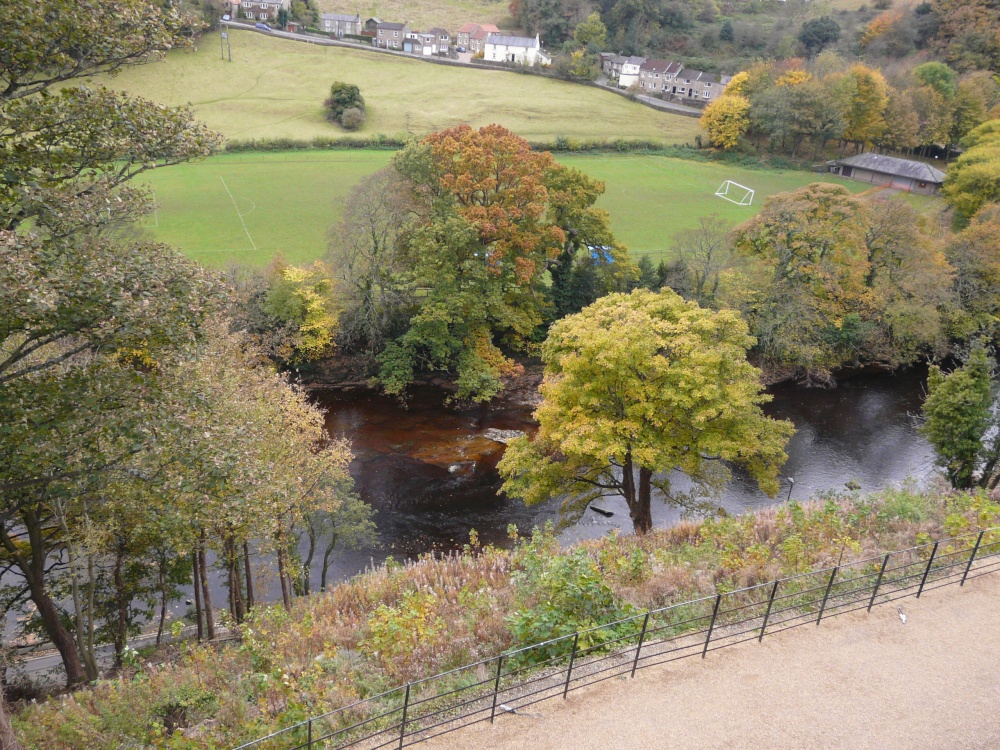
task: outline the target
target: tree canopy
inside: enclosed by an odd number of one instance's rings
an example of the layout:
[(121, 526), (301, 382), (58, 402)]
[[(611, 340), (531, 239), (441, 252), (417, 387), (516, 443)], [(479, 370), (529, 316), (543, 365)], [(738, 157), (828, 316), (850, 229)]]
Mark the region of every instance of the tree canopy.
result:
[[(630, 294), (611, 294), (553, 325), (541, 350), (546, 374), (541, 390), (543, 401), (534, 414), (540, 429), (534, 438), (521, 437), (510, 444), (498, 468), (506, 480), (502, 490), (531, 504), (569, 493), (568, 506), (583, 510), (594, 498), (620, 494), (626, 499), (636, 532), (643, 533), (652, 527), (651, 505), (652, 489), (658, 487), (666, 500), (691, 506), (726, 482), (729, 464), (742, 467), (772, 496), (778, 489), (778, 472), (785, 459), (784, 446), (792, 431), (791, 423), (769, 419), (759, 408), (770, 399), (762, 391), (758, 371), (746, 361), (746, 350), (753, 342), (740, 315), (732, 310), (705, 310), (669, 291), (636, 290)], [(671, 472), (682, 471), (695, 485), (690, 494), (673, 491)]]

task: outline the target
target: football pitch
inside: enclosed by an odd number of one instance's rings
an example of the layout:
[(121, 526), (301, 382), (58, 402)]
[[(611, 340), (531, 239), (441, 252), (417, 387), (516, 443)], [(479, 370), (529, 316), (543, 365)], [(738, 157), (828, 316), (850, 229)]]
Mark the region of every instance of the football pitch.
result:
[[(141, 178), (154, 190), (158, 209), (143, 224), (155, 239), (171, 244), (206, 266), (222, 267), (233, 261), (264, 266), (278, 253), (291, 264), (309, 263), (325, 253), (328, 229), (339, 221), (347, 197), (360, 180), (390, 162), (390, 151), (351, 151), (225, 154), (194, 164), (177, 165), (148, 173)], [(841, 183), (854, 193), (869, 189), (870, 185), (823, 174), (794, 171), (740, 169), (727, 165), (648, 155), (558, 155), (558, 161), (606, 182), (606, 191), (598, 205), (610, 213), (615, 234), (635, 255), (648, 254), (656, 261), (671, 257), (674, 235), (695, 226), (701, 218), (715, 213), (735, 224), (748, 220), (760, 210), (767, 196), (818, 181)], [(752, 206), (739, 206), (714, 194), (727, 179), (755, 190)], [(921, 210), (931, 210), (941, 202), (921, 196), (907, 196)]]

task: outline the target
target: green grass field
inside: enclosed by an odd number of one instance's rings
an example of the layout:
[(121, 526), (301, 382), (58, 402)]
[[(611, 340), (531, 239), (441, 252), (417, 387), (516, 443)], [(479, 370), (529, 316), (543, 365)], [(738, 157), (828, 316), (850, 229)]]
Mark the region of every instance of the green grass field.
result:
[[(208, 266), (222, 266), (234, 260), (263, 265), (279, 252), (291, 263), (306, 263), (324, 254), (327, 229), (338, 221), (347, 196), (360, 179), (388, 163), (390, 151), (333, 151), (272, 154), (230, 154), (217, 156), (200, 163), (176, 166), (150, 172), (144, 177), (154, 192), (160, 208), (144, 223), (149, 232)], [(606, 182), (606, 192), (598, 204), (610, 212), (615, 233), (635, 254), (649, 253), (654, 259), (669, 257), (674, 234), (694, 226), (701, 217), (716, 213), (736, 223), (750, 219), (760, 208), (768, 195), (793, 189), (818, 180), (840, 183), (857, 193), (870, 188), (863, 183), (799, 171), (746, 170), (724, 165), (653, 156), (561, 155), (558, 160)], [(713, 195), (727, 178), (756, 190), (753, 206), (737, 206)], [(939, 203), (923, 196), (909, 196), (918, 207), (929, 208)]]
[(360, 134), (421, 135), (465, 122), (476, 127), (497, 122), (530, 140), (552, 141), (557, 135), (585, 139), (615, 138), (652, 139), (668, 145), (692, 142), (700, 132), (697, 119), (658, 111), (596, 88), (529, 75), (441, 65), (367, 51), (321, 46), (275, 38), (257, 32), (230, 31), (233, 62), (221, 61), (218, 34), (202, 36), (196, 52), (170, 52), (164, 61), (131, 68), (107, 82), (114, 87), (169, 105), (191, 103), (198, 117), (229, 139), (280, 137), (308, 139), (318, 136), (345, 136), (345, 130), (324, 120), (322, 106), (333, 80), (357, 83), (366, 99), (368, 120)]

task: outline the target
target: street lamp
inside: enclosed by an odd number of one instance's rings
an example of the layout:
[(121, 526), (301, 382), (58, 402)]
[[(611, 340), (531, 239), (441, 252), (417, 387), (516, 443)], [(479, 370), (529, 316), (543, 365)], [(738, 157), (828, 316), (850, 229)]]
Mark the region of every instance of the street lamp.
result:
[(789, 490), (786, 499), (786, 504), (790, 500), (791, 494), (794, 488), (795, 480), (793, 477), (788, 477), (789, 486)]

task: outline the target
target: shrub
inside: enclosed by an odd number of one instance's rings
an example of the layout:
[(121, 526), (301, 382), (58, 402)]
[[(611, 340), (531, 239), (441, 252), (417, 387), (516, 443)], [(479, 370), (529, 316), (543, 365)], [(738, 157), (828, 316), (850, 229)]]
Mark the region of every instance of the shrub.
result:
[(340, 121), (342, 127), (346, 130), (351, 131), (355, 131), (361, 128), (364, 124), (366, 120), (365, 113), (360, 109), (356, 107), (352, 107), (345, 110), (342, 115)]
[(357, 85), (337, 81), (331, 85), (330, 96), (324, 103), (327, 113), (327, 119), (343, 124), (342, 118), (346, 110), (354, 108), (364, 111), (365, 103)]

